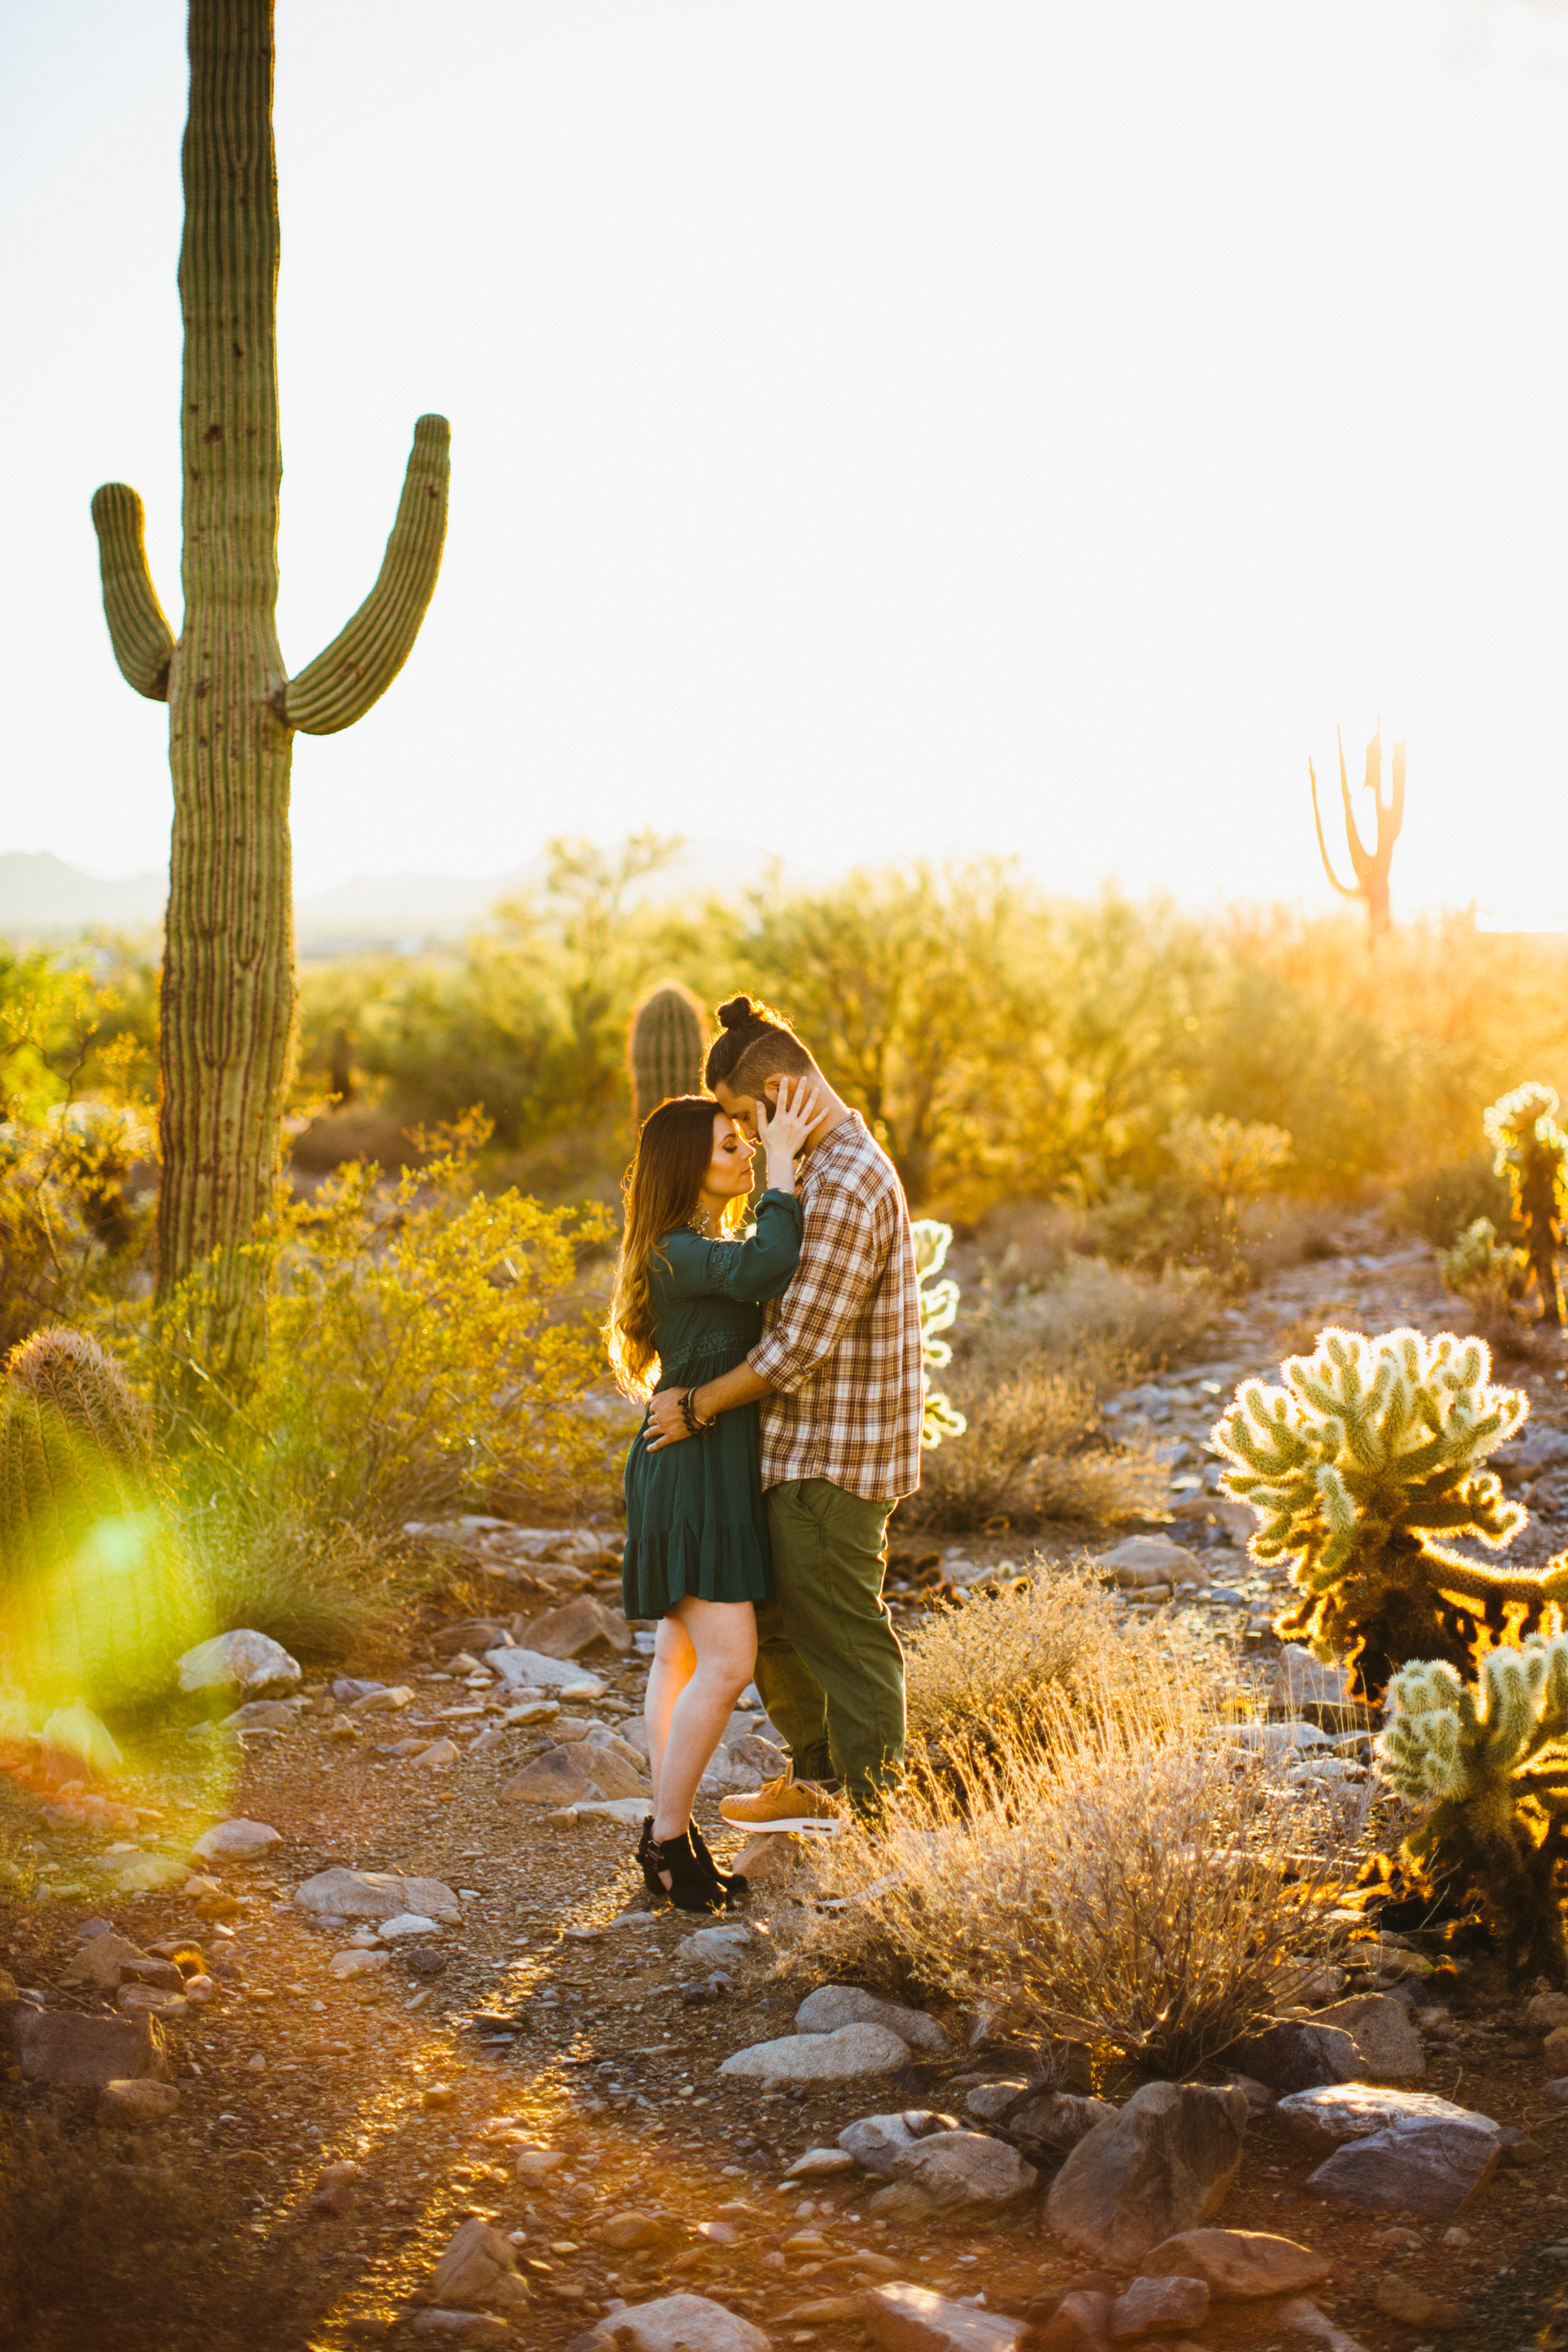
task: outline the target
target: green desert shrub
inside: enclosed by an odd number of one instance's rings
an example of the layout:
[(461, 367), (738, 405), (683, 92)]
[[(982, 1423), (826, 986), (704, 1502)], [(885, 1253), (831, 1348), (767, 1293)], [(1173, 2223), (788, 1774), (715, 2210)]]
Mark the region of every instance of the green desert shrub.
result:
[(1231, 1464), (1223, 1486), (1260, 1515), (1249, 1549), (1260, 1564), (1288, 1561), (1297, 1598), (1276, 1622), (1282, 1639), (1309, 1643), (1318, 1656), (1347, 1664), (1356, 1694), (1376, 1704), (1393, 1673), (1408, 1659), (1438, 1657), (1470, 1671), (1484, 1648), (1541, 1625), (1568, 1594), (1568, 1562), (1540, 1570), (1491, 1569), (1465, 1558), (1438, 1538), (1468, 1538), (1495, 1550), (1506, 1548), (1525, 1523), (1522, 1508), (1507, 1501), (1485, 1458), (1521, 1426), (1530, 1408), (1525, 1393), (1490, 1385), (1490, 1355), (1482, 1340), (1396, 1329), (1372, 1339), (1331, 1327), (1321, 1333), (1315, 1352), (1285, 1360), (1283, 1388), (1249, 1381), (1215, 1427), (1214, 1441)]
[(96, 1099), (56, 1105), (33, 1123), (14, 1119), (0, 1126), (0, 1349), (12, 1347), (46, 1323), (93, 1322), (146, 1285), (156, 1192), (156, 1139), (147, 1115), (132, 1106)]
[[(395, 1544), (405, 1525), (464, 1508), (565, 1507), (605, 1485), (626, 1418), (596, 1394), (604, 1370), (591, 1312), (578, 1287), (577, 1254), (604, 1232), (602, 1212), (546, 1209), (511, 1191), (485, 1195), (475, 1172), (482, 1123), (425, 1140), (424, 1165), (390, 1179), (360, 1163), (335, 1171), (309, 1200), (286, 1202), (265, 1245), (273, 1260), (269, 1342), (264, 1375), (211, 1434), (201, 1421), (177, 1423), (192, 1507), (254, 1532), (257, 1543), (331, 1539), (349, 1526), (372, 1541)], [(150, 1383), (171, 1359), (190, 1362), (188, 1332), (200, 1325), (184, 1298), (143, 1324), (142, 1370)]]
[(1378, 1760), (1398, 1794), (1423, 1810), (1423, 1819), (1406, 1840), (1407, 1853), (1450, 1894), (1479, 1903), (1495, 1944), (1519, 1975), (1544, 1972), (1559, 1984), (1568, 1979), (1568, 1937), (1564, 1932), (1563, 1906), (1568, 1883), (1568, 1637), (1560, 1635), (1489, 1652), (1477, 1679), (1468, 1685), (1444, 1661), (1412, 1663), (1392, 1679), (1390, 1720), (1376, 1744)]
[(1489, 1152), (1411, 1176), (1389, 1201), (1388, 1220), (1395, 1233), (1415, 1233), (1439, 1249), (1446, 1249), (1479, 1220), (1487, 1220), (1498, 1233), (1506, 1229), (1512, 1217), (1508, 1184), (1497, 1173)]

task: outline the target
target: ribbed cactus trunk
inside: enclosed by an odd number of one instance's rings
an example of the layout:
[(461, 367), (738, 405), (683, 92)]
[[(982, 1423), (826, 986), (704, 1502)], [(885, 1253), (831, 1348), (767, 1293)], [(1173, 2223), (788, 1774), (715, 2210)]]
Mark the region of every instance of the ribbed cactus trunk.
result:
[(279, 223), (272, 122), (273, 41), (270, 0), (192, 0), (189, 21), (190, 105), (183, 152), (185, 216), (178, 280), (184, 331), (182, 416), (184, 626), (170, 673), (170, 751), (174, 808), (163, 984), (163, 1180), (158, 1223), (163, 1292), (218, 1251), (203, 1335), (207, 1370), (227, 1387), (243, 1386), (262, 1338), (263, 1265), (245, 1246), (271, 1203), (294, 1008), (289, 793), (292, 732), (283, 713), (284, 667), (275, 625), (280, 453), (275, 330)]
[(142, 499), (127, 484), (105, 484), (94, 497), (106, 617), (121, 672), (141, 695), (169, 702), (174, 817), (163, 988), (159, 1297), (166, 1303), (197, 1268), (207, 1269), (191, 1328), (192, 1393), (217, 1401), (244, 1390), (265, 1342), (266, 1259), (250, 1245), (273, 1197), (295, 1004), (289, 804), (292, 733), (334, 733), (362, 717), (391, 682), (412, 648), (438, 573), (446, 524), (449, 429), (440, 415), (419, 418), (397, 515), (372, 593), (330, 646), (289, 681), (275, 627), (280, 457), (275, 330), (279, 236), (272, 115), (273, 0), (190, 0), (190, 102), (183, 154), (185, 215), (178, 278), (184, 332), (182, 418), (184, 621), (176, 645), (146, 568)]
[(689, 991), (673, 983), (652, 992), (635, 1012), (629, 1035), (628, 1066), (633, 1095), (635, 1120), (638, 1129), (655, 1108), (668, 1097), (701, 1092), (706, 1025), (702, 1009)]

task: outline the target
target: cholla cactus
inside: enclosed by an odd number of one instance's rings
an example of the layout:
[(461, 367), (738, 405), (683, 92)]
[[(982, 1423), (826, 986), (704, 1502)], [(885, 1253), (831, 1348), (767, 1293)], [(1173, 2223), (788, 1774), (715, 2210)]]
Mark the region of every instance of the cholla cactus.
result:
[(966, 1418), (943, 1393), (931, 1387), (931, 1370), (944, 1368), (952, 1361), (952, 1345), (941, 1336), (955, 1322), (961, 1293), (956, 1283), (951, 1276), (936, 1282), (952, 1239), (952, 1227), (931, 1218), (912, 1222), (921, 1314), (922, 1396), (924, 1401), (923, 1444), (934, 1449), (945, 1437), (962, 1435), (967, 1429)]
[(1438, 1268), (1446, 1286), (1457, 1294), (1487, 1304), (1505, 1306), (1521, 1293), (1530, 1272), (1527, 1255), (1510, 1244), (1499, 1243), (1493, 1221), (1482, 1215), (1467, 1226), (1450, 1249), (1437, 1252)]
[(1249, 1549), (1261, 1563), (1289, 1559), (1299, 1599), (1276, 1624), (1282, 1638), (1309, 1641), (1319, 1657), (1349, 1664), (1357, 1695), (1375, 1702), (1392, 1673), (1408, 1658), (1437, 1656), (1470, 1671), (1482, 1648), (1542, 1626), (1557, 1633), (1568, 1584), (1568, 1560), (1510, 1574), (1475, 1564), (1433, 1540), (1437, 1534), (1472, 1538), (1498, 1550), (1525, 1524), (1523, 1509), (1504, 1500), (1499, 1479), (1481, 1464), (1524, 1423), (1530, 1403), (1523, 1392), (1489, 1385), (1490, 1357), (1483, 1341), (1398, 1329), (1373, 1339), (1331, 1328), (1321, 1334), (1315, 1353), (1286, 1360), (1283, 1389), (1249, 1381), (1212, 1432), (1215, 1444), (1234, 1465), (1222, 1482), (1226, 1492), (1251, 1504), (1262, 1518)]
[(1493, 1650), (1484, 1660), (1479, 1686), (1468, 1686), (1446, 1662), (1408, 1664), (1390, 1684), (1393, 1716), (1375, 1745), (1378, 1759), (1400, 1796), (1431, 1809), (1405, 1845), (1409, 1854), (1458, 1891), (1479, 1897), (1493, 1937), (1515, 1969), (1568, 1979), (1568, 1943), (1563, 1927), (1564, 1808), (1568, 1808), (1568, 1637), (1560, 1635)]
[(1563, 1236), (1563, 1216), (1568, 1183), (1568, 1137), (1555, 1121), (1560, 1097), (1551, 1087), (1534, 1082), (1520, 1087), (1489, 1107), (1483, 1115), (1483, 1129), (1495, 1151), (1494, 1170), (1509, 1181), (1515, 1217), (1524, 1234), (1525, 1253), (1541, 1295), (1542, 1320), (1559, 1328), (1563, 1321), (1563, 1302), (1556, 1269), (1556, 1247)]
[(637, 1129), (659, 1103), (672, 1097), (700, 1093), (703, 1084), (705, 1019), (697, 1000), (684, 988), (671, 983), (657, 990), (643, 1002), (634, 1014), (629, 1035), (628, 1060)]
[(1286, 1129), (1263, 1122), (1242, 1122), (1216, 1116), (1205, 1120), (1192, 1116), (1174, 1124), (1166, 1143), (1180, 1174), (1190, 1183), (1231, 1206), (1266, 1189), (1271, 1178), (1292, 1157), (1292, 1139)]
[(211, 1631), (155, 1455), (147, 1415), (112, 1360), (84, 1334), (58, 1328), (38, 1332), (14, 1351), (0, 1386), (0, 1656), (5, 1676), (32, 1706), (45, 1709), (84, 1700), (98, 1710), (131, 1706), (169, 1690), (179, 1654)]

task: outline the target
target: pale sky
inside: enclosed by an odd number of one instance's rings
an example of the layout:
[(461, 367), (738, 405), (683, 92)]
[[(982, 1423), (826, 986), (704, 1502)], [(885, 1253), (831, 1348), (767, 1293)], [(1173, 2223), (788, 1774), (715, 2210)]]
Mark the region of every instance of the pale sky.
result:
[[(1568, 919), (1568, 10), (1511, 0), (279, 0), (277, 125), (281, 194), (282, 646), (297, 669), (335, 633), (377, 570), (416, 415), (439, 408), (453, 423), (452, 513), (444, 569), (418, 646), (385, 699), (350, 733), (295, 744), (295, 849), (301, 887), (410, 867), (482, 875), (517, 865), (561, 830), (611, 839), (639, 824), (763, 845), (816, 870), (956, 848), (1018, 853), (1049, 886), (1326, 901), (1311, 833), (1306, 758), (1331, 770), (1337, 720), (1356, 777), (1373, 724), (1409, 740), (1409, 814), (1394, 866), (1395, 913), (1448, 902)], [(0, 597), (0, 849), (48, 849), (104, 875), (160, 864), (168, 832), (165, 713), (120, 681), (102, 625), (88, 500), (104, 478), (141, 488), (159, 593), (178, 616), (179, 145), (186, 91), (178, 0), (11, 0), (0, 19), (0, 441), (9, 458)]]

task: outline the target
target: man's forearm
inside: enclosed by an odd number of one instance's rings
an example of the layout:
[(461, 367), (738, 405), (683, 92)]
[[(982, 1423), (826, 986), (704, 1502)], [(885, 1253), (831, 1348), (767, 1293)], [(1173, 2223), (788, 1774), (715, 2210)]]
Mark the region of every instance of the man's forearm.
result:
[(727, 1372), (690, 1391), (692, 1410), (700, 1419), (704, 1420), (751, 1402), (771, 1392), (770, 1383), (754, 1372), (747, 1362), (743, 1361)]

